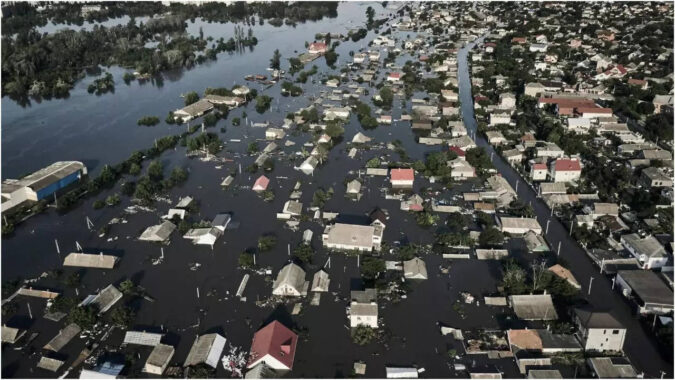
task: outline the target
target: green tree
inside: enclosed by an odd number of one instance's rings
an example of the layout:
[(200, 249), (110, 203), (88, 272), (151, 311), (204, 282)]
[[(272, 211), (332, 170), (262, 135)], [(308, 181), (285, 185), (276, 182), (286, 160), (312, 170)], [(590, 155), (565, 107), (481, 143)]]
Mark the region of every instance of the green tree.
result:
[(92, 305), (85, 306), (79, 306), (71, 310), (68, 316), (67, 321), (69, 323), (75, 323), (84, 330), (90, 330), (96, 324), (97, 320), (97, 312), (96, 308)]
[(258, 249), (262, 252), (271, 250), (277, 243), (277, 239), (275, 236), (271, 235), (264, 235), (258, 238)]
[(366, 167), (369, 168), (378, 168), (381, 166), (381, 162), (379, 158), (375, 157), (366, 162)]
[(366, 10), (367, 22), (367, 23), (369, 30), (372, 26), (373, 25), (375, 12), (373, 8), (369, 6), (368, 6)]
[(504, 241), (504, 235), (499, 230), (494, 227), (489, 227), (482, 231), (479, 237), (479, 244), (481, 247), (488, 248), (502, 245)]
[(192, 91), (192, 92), (187, 93), (184, 98), (184, 102), (185, 106), (191, 105), (199, 100), (199, 96), (196, 92)]
[(150, 164), (148, 168), (148, 175), (151, 180), (157, 182), (162, 180), (163, 178), (163, 166), (161, 162), (157, 160), (153, 160)]
[(376, 331), (372, 328), (368, 326), (364, 325), (359, 325), (352, 330), (352, 341), (358, 345), (363, 346), (368, 344), (372, 342), (376, 337)]
[(329, 121), (326, 126), (325, 133), (332, 138), (336, 138), (343, 135), (345, 130), (341, 123), (337, 121)]
[(119, 286), (119, 289), (123, 294), (128, 295), (135, 294), (136, 290), (136, 286), (135, 285), (130, 279), (125, 279), (127, 280), (122, 281)]
[(254, 258), (252, 253), (248, 252), (242, 252), (239, 256), (238, 261), (239, 267), (243, 269), (253, 268), (254, 264)]
[(188, 174), (186, 170), (180, 167), (174, 167), (170, 175), (170, 178), (173, 182), (178, 184), (183, 183), (187, 180), (188, 176)]
[(383, 259), (378, 258), (370, 256), (365, 256), (361, 261), (361, 274), (364, 279), (368, 280), (372, 280), (376, 279), (378, 275), (386, 270), (385, 263)]
[(294, 248), (293, 255), (300, 260), (305, 263), (311, 263), (314, 252), (314, 251), (310, 245), (304, 243), (300, 243), (295, 249)]
[(129, 168), (129, 173), (134, 176), (140, 174), (141, 170), (141, 166), (140, 165), (136, 163), (132, 163)]
[(281, 55), (278, 49), (276, 49), (273, 54), (273, 56), (271, 60), (270, 61), (270, 67), (273, 69), (280, 69), (280, 65)]
[(130, 327), (135, 317), (135, 313), (131, 309), (127, 307), (117, 307), (112, 310), (110, 315), (111, 321), (115, 326), (125, 329)]

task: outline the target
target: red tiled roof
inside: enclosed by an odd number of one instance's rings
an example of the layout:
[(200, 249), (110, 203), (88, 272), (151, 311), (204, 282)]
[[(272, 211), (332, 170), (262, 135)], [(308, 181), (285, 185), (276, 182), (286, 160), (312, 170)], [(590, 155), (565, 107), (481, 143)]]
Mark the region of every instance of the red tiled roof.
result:
[(521, 330), (508, 330), (508, 339), (510, 344), (524, 350), (539, 350), (543, 349), (543, 343), (537, 331), (535, 330), (519, 329)]
[(555, 171), (579, 171), (582, 169), (578, 160), (562, 159), (558, 159), (555, 161), (554, 168), (555, 166)]
[(597, 113), (612, 114), (613, 112), (611, 108), (590, 107), (579, 107), (576, 109), (577, 113), (582, 114), (586, 112), (593, 113)]
[(266, 176), (262, 175), (254, 182), (253, 189), (257, 189), (256, 188), (264, 190), (266, 189), (270, 181)]
[(314, 42), (309, 45), (309, 49), (312, 50), (319, 50), (326, 49), (327, 47), (327, 45), (325, 43), (321, 42)]
[(642, 86), (646, 84), (647, 82), (648, 81), (637, 79), (630, 78), (632, 79), (628, 79), (628, 84), (634, 85), (638, 85)]
[(259, 359), (267, 355), (270, 355), (290, 369), (292, 369), (297, 345), (297, 335), (278, 321), (274, 321), (255, 333), (252, 343), (248, 363), (249, 368), (253, 364)]
[(584, 106), (589, 107), (596, 106), (595, 103), (592, 99), (578, 98), (558, 98), (552, 97), (554, 98), (539, 98), (539, 103), (550, 104), (555, 104), (559, 107), (580, 107)]
[(395, 73), (390, 73), (389, 76), (391, 78), (398, 78), (396, 79), (400, 78), (401, 74), (397, 72), (393, 72)]
[(533, 165), (533, 169), (536, 170), (546, 170), (547, 168), (546, 164), (542, 163), (536, 163)]
[(413, 169), (391, 169), (390, 172), (390, 177), (392, 181), (409, 181), (414, 180), (414, 173)]
[(464, 151), (459, 147), (455, 146), (450, 146), (449, 149), (449, 151), (451, 151), (457, 154), (458, 156), (463, 157), (466, 155)]

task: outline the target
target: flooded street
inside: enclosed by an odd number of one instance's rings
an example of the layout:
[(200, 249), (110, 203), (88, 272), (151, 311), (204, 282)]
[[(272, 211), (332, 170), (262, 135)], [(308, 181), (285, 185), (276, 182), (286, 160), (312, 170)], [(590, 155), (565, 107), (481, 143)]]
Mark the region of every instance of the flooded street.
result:
[[(538, 222), (544, 227), (550, 219), (549, 231), (545, 236), (551, 246), (556, 247), (561, 244), (560, 257), (567, 262), (574, 276), (582, 286), (582, 293), (592, 305), (601, 310), (611, 310), (615, 316), (627, 329), (624, 351), (638, 369), (644, 371), (645, 377), (659, 378), (662, 370), (668, 376), (672, 377), (672, 363), (668, 363), (661, 355), (654, 340), (639, 321), (634, 305), (617, 290), (613, 290), (613, 286), (611, 278), (601, 274), (579, 244), (569, 235), (568, 231), (557, 217), (551, 217), (551, 210), (537, 195), (536, 191), (527, 185), (523, 178), (501, 157), (482, 135), (476, 134), (475, 144), (486, 149), (489, 154), (494, 154), (493, 165), (517, 192), (520, 199), (533, 206)], [(467, 55), (474, 42), (458, 53), (458, 77), (463, 119), (468, 130), (476, 132), (477, 124), (474, 116), (471, 86), (467, 61)], [(593, 278), (590, 296), (587, 290)], [(521, 185), (516, 187), (517, 181)]]
[[(290, 260), (286, 247), (296, 247), (307, 227), (315, 233), (312, 244), (316, 251), (312, 264), (304, 268), (309, 279), (330, 257), (319, 241), (325, 225), (311, 219), (302, 222), (295, 232), (276, 219), (297, 180), (302, 181), (300, 201), (308, 208), (316, 188), (334, 188), (335, 194), (323, 210), (364, 217), (377, 206), (387, 211), (389, 218), (383, 241), (391, 245), (397, 241), (431, 245), (436, 230), (418, 227), (413, 214), (400, 210), (398, 200), (386, 200), (379, 189), (390, 185), (383, 177), (362, 177), (365, 192), (358, 203), (345, 198), (344, 179), (356, 177), (369, 158), (387, 156), (397, 161), (397, 153), (377, 146), (399, 139), (411, 159), (424, 159), (424, 153), (440, 149), (417, 144), (407, 122), (396, 121), (391, 125), (364, 132), (354, 114), (346, 125), (344, 138), (330, 151), (329, 160), (309, 177), (294, 169), (288, 159), (310, 136), (293, 133), (286, 138), (296, 143), (274, 155), (276, 167), (269, 175), (276, 198), (267, 204), (249, 188), (259, 174), (239, 173), (230, 189), (224, 191), (219, 184), (229, 173), (248, 166), (256, 159), (246, 153), (249, 140), (264, 140), (265, 128), (231, 126), (231, 120), (247, 112), (249, 123), (264, 122), (279, 126), (286, 114), (311, 104), (310, 96), (320, 96), (319, 79), (338, 71), (351, 52), (364, 48), (376, 35), (371, 32), (362, 41), (341, 41), (337, 71), (327, 67), (323, 59), (314, 61), (320, 70), (313, 83), (301, 84), (305, 94), (300, 98), (281, 97), (279, 84), (263, 91), (274, 98), (271, 111), (258, 115), (252, 103), (230, 112), (229, 117), (208, 130), (219, 134), (226, 145), (220, 156), (232, 160), (221, 165), (188, 158), (182, 146), (159, 157), (165, 168), (180, 166), (189, 169), (189, 181), (168, 194), (173, 203), (186, 194), (198, 199), (200, 212), (195, 219), (211, 220), (218, 212), (230, 212), (240, 228), (226, 231), (213, 248), (195, 245), (177, 235), (163, 248), (164, 262), (154, 266), (151, 261), (161, 255), (161, 245), (136, 240), (145, 227), (156, 223), (171, 205), (158, 201), (155, 211), (123, 216), (122, 210), (131, 204), (125, 196), (119, 206), (93, 210), (90, 199), (63, 216), (51, 210), (18, 226), (13, 237), (3, 240), (2, 280), (35, 278), (48, 271), (63, 270), (61, 277), (40, 279), (38, 285), (75, 297), (75, 290), (64, 286), (61, 280), (73, 272), (80, 272), (79, 298), (126, 279), (131, 279), (157, 301), (136, 300), (132, 306), (137, 311), (133, 329), (166, 332), (165, 342), (177, 347), (172, 363), (182, 364), (197, 334), (219, 332), (233, 345), (248, 351), (254, 331), (274, 318), (311, 336), (301, 336), (291, 377), (349, 377), (354, 361), (363, 360), (368, 364), (367, 377), (384, 377), (386, 365), (423, 367), (427, 377), (461, 377), (449, 367), (448, 348), (462, 349), (462, 343), (440, 333), (439, 323), (464, 329), (498, 327), (499, 308), (492, 313), (468, 304), (463, 318), (452, 307), (462, 290), (477, 295), (496, 292), (500, 263), (474, 260), (449, 262), (438, 255), (425, 255), (430, 279), (414, 285), (406, 300), (379, 303), (384, 335), (383, 341), (360, 347), (351, 342), (346, 311), (350, 290), (361, 286), (356, 257), (330, 254), (331, 292), (322, 294), (320, 306), (311, 306), (306, 298), (300, 315), (290, 316), (294, 301), (277, 306), (258, 307), (255, 301), (270, 298), (272, 277), (252, 274), (241, 301), (234, 296), (245, 272), (237, 268), (239, 253), (256, 246), (259, 235), (275, 234), (279, 241), (273, 251), (257, 254), (257, 265), (270, 268), (274, 276)], [(87, 79), (78, 83), (68, 99), (46, 101), (23, 108), (7, 98), (2, 98), (3, 148), (3, 177), (18, 176), (58, 160), (80, 160), (95, 174), (106, 164), (118, 163), (135, 150), (148, 148), (156, 138), (181, 132), (184, 127), (160, 125), (153, 127), (137, 127), (136, 120), (145, 115), (155, 115), (163, 119), (167, 112), (182, 106), (181, 93), (244, 83), (243, 75), (264, 72), (274, 49), (279, 49), (284, 60), (304, 50), (304, 41), (313, 41), (315, 33), (328, 31), (343, 33), (364, 23), (366, 3), (340, 3), (337, 18), (277, 28), (267, 25), (253, 27), (259, 42), (250, 52), (219, 55), (217, 61), (166, 75), (162, 86), (132, 82), (128, 87), (120, 80), (124, 70), (109, 68), (117, 83), (115, 93), (99, 96), (87, 94)], [(13, 325), (40, 333), (25, 352), (3, 347), (2, 377), (50, 377), (51, 373), (35, 368), (42, 347), (63, 325), (43, 318), (44, 300), (18, 297), (19, 311), (10, 320)], [(76, 242), (87, 252), (102, 252), (122, 257), (114, 270), (62, 268), (63, 257), (76, 249)], [(363, 132), (379, 145), (358, 152), (356, 159), (347, 158), (348, 143), (357, 132)], [(70, 364), (88, 341), (75, 338), (60, 354)], [(234, 25), (203, 24), (204, 35), (228, 37)], [(128, 370), (137, 375), (150, 349), (127, 346), (126, 351), (141, 355)], [(436, 198), (448, 200), (474, 186), (470, 182), (448, 189)], [(120, 215), (129, 222), (111, 225), (109, 234), (101, 239), (95, 231)], [(118, 328), (103, 345), (117, 350), (124, 334)], [(392, 113), (394, 120), (401, 118), (401, 98), (396, 96)], [(513, 361), (503, 360), (500, 369), (515, 376)], [(426, 179), (415, 181), (415, 192), (430, 185)], [(390, 11), (370, 2), (380, 17)], [(395, 62), (400, 65), (412, 57), (401, 53)], [(114, 188), (95, 197), (100, 200), (118, 190)], [(486, 359), (477, 355), (465, 360), (466, 364)], [(219, 364), (217, 376), (229, 376)], [(92, 220), (94, 228), (88, 231), (85, 218)], [(451, 267), (447, 274), (440, 273), (440, 266)], [(28, 318), (29, 303), (34, 319)], [(57, 239), (62, 254), (55, 249)]]
[[(228, 117), (205, 131), (217, 134), (225, 145), (216, 162), (188, 156), (181, 145), (158, 156), (166, 176), (172, 167), (184, 167), (189, 173), (188, 181), (161, 195), (171, 201), (156, 201), (151, 211), (123, 212), (132, 202), (126, 195), (117, 206), (94, 209), (91, 203), (120, 191), (120, 184), (134, 176), (128, 175), (114, 187), (86, 200), (65, 215), (51, 209), (18, 225), (13, 235), (2, 240), (2, 280), (37, 279), (34, 286), (80, 300), (108, 286), (130, 279), (150, 297), (123, 298), (136, 313), (131, 330), (165, 333), (163, 342), (177, 349), (170, 365), (182, 366), (197, 335), (219, 332), (229, 344), (248, 353), (254, 332), (276, 319), (300, 334), (292, 372), (288, 378), (351, 378), (354, 361), (367, 363), (366, 378), (385, 378), (385, 366), (424, 368), (423, 378), (466, 378), (467, 371), (455, 372), (453, 364), (476, 366), (486, 363), (496, 365), (505, 378), (522, 377), (512, 358), (487, 359), (487, 355), (464, 355), (463, 342), (441, 334), (441, 325), (465, 330), (543, 327), (536, 323), (519, 321), (508, 307), (485, 306), (483, 296), (497, 294), (502, 275), (499, 260), (444, 259), (440, 252), (419, 252), (428, 269), (428, 281), (407, 281), (405, 299), (379, 299), (379, 340), (361, 347), (352, 342), (347, 314), (351, 290), (363, 288), (358, 256), (327, 251), (321, 242), (326, 221), (313, 218), (312, 197), (318, 189), (335, 191), (322, 209), (347, 218), (364, 218), (378, 206), (388, 214), (383, 240), (388, 248), (411, 243), (430, 248), (439, 226), (419, 227), (414, 213), (400, 210), (400, 200), (384, 198), (391, 185), (387, 177), (365, 175), (366, 161), (376, 157), (387, 163), (402, 160), (398, 153), (386, 145), (399, 140), (411, 161), (423, 160), (426, 154), (446, 148), (418, 144), (409, 122), (400, 119), (412, 110), (412, 102), (396, 94), (391, 113), (393, 123), (365, 131), (352, 111), (343, 138), (337, 139), (326, 160), (309, 176), (295, 169), (299, 150), (314, 136), (292, 128), (271, 156), (275, 164), (272, 172), (249, 173), (245, 170), (258, 156), (247, 152), (250, 141), (265, 147), (265, 128), (253, 126), (256, 122), (279, 128), (287, 114), (309, 106), (332, 90), (320, 83), (352, 61), (351, 52), (365, 51), (376, 35), (372, 30), (360, 41), (344, 40), (335, 48), (339, 56), (335, 69), (328, 67), (322, 57), (304, 66), (306, 71), (316, 64), (319, 72), (302, 85), (301, 97), (283, 97), (280, 82), (270, 87), (243, 80), (246, 74), (265, 74), (274, 49), (280, 49), (283, 69), (288, 69), (288, 58), (297, 57), (318, 32), (343, 33), (365, 25), (367, 6), (373, 6), (377, 19), (395, 13), (378, 3), (340, 3), (335, 18), (278, 27), (268, 24), (251, 26), (259, 44), (242, 52), (218, 54), (218, 59), (188, 69), (164, 73), (162, 81), (124, 83), (121, 76), (128, 71), (118, 67), (102, 68), (113, 74), (116, 84), (114, 93), (96, 96), (86, 92), (92, 76), (78, 82), (68, 98), (44, 101), (22, 106), (5, 96), (2, 100), (2, 178), (15, 178), (60, 160), (81, 160), (94, 177), (104, 166), (125, 160), (132, 152), (149, 148), (157, 138), (182, 133), (186, 127), (163, 123), (167, 113), (185, 105), (180, 95), (193, 91), (202, 94), (207, 87), (229, 87), (241, 83), (273, 98), (270, 110), (262, 114), (255, 111), (255, 101), (229, 111)], [(612, 288), (611, 280), (601, 275), (555, 217), (546, 237), (552, 247), (562, 242), (561, 254), (587, 294), (590, 278), (595, 278), (588, 300), (597, 307), (611, 309), (628, 330), (625, 349), (632, 362), (649, 377), (658, 377), (661, 370), (670, 370), (625, 299)], [(65, 324), (44, 318), (45, 300), (18, 296), (16, 313), (2, 322), (40, 334), (26, 347), (2, 345), (2, 377), (47, 378), (55, 374), (36, 368), (44, 346)], [(185, 196), (192, 196), (199, 205), (191, 220), (211, 221), (218, 213), (231, 213), (234, 227), (226, 230), (213, 246), (195, 245), (175, 231), (168, 245), (139, 241), (138, 236)], [(306, 229), (313, 231), (311, 264), (303, 265), (309, 282), (321, 267), (330, 275), (330, 291), (321, 294), (319, 306), (310, 304), (311, 296), (275, 303), (269, 302), (274, 277), (292, 258), (289, 253), (300, 243)], [(541, 226), (547, 223), (551, 211), (482, 137), (476, 134), (476, 144), (494, 155), (493, 164), (514, 188), (519, 180), (518, 195), (533, 206)], [(461, 194), (484, 186), (478, 179), (446, 186), (430, 182), (420, 174), (415, 177), (414, 193), (469, 209)], [(461, 115), (472, 136), (476, 131), (467, 54), (482, 37), (457, 52)], [(124, 375), (138, 378), (151, 347), (121, 346), (125, 332), (117, 328), (101, 345), (104, 349), (128, 354)], [(121, 258), (112, 270), (63, 268), (63, 259), (79, 245), (85, 253), (105, 253)], [(256, 265), (272, 274), (239, 269), (239, 254), (257, 247), (259, 236), (274, 235), (278, 241), (272, 250), (256, 253)], [(294, 230), (277, 218), (299, 180), (303, 217)], [(198, 19), (187, 22), (187, 33), (228, 39), (236, 24), (208, 23)], [(77, 337), (57, 354), (66, 369), (94, 339)], [(269, 177), (274, 200), (266, 203), (251, 187), (261, 173)], [(359, 177), (364, 187), (357, 202), (346, 197), (346, 181)], [(359, 132), (373, 139), (352, 158), (348, 157), (352, 139)], [(507, 246), (515, 256), (532, 255), (522, 248), (522, 239), (510, 239)], [(360, 100), (369, 103), (379, 89), (364, 82)], [(153, 127), (137, 126), (137, 120), (144, 116), (157, 116), (163, 121)], [(76, 288), (64, 286), (64, 278), (79, 272), (82, 283)], [(395, 60), (396, 67), (418, 58), (404, 50)], [(417, 33), (393, 30), (391, 35), (401, 42)], [(245, 274), (251, 275), (241, 299), (235, 295)], [(216, 371), (217, 378), (231, 377), (220, 362)], [(232, 173), (237, 173), (232, 184), (224, 189), (220, 183)], [(385, 249), (380, 256), (387, 260), (399, 260), (398, 256)], [(463, 303), (463, 292), (473, 295), (479, 303)], [(39, 30), (51, 33), (63, 26), (49, 24)], [(124, 17), (108, 21), (108, 26), (130, 21)], [(291, 316), (295, 303), (302, 303), (302, 312)], [(111, 228), (103, 238), (97, 231), (105, 225)], [(69, 378), (79, 377), (79, 368), (68, 373)], [(392, 69), (379, 67), (380, 78)], [(438, 213), (441, 226), (449, 214)], [(232, 125), (233, 118), (242, 118), (241, 126)], [(114, 218), (124, 218), (124, 223), (109, 224)], [(393, 17), (380, 30), (390, 28)], [(459, 358), (448, 355), (454, 349)]]

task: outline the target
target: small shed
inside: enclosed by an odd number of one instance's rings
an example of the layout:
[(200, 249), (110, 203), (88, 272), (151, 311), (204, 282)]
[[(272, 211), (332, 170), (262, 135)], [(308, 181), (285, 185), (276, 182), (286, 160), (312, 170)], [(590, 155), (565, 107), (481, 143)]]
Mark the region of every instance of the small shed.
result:
[(167, 240), (170, 236), (172, 232), (176, 229), (176, 225), (168, 221), (164, 221), (164, 222), (158, 225), (151, 226), (146, 229), (138, 239), (142, 241), (147, 241), (162, 242)]
[(76, 336), (81, 332), (81, 328), (75, 323), (72, 323), (63, 329), (42, 348), (56, 352), (60, 351), (60, 350)]
[(42, 356), (38, 364), (37, 365), (38, 368), (44, 369), (52, 372), (56, 372), (64, 363), (63, 361), (55, 359)]
[(185, 367), (201, 364), (205, 364), (211, 366), (212, 368), (216, 368), (226, 342), (226, 339), (218, 334), (214, 333), (212, 334), (208, 334), (197, 337), (192, 347), (184, 364)]
[(509, 296), (508, 299), (510, 304), (518, 318), (525, 320), (554, 320), (558, 319), (557, 313), (552, 301), (550, 294), (544, 294), (540, 295), (517, 295)]
[(419, 279), (424, 280), (428, 279), (428, 276), (425, 262), (421, 259), (417, 257), (403, 262), (404, 277), (408, 279)]
[(311, 291), (316, 292), (327, 292), (329, 288), (330, 279), (328, 273), (322, 269), (315, 273), (314, 277), (312, 282)]
[(170, 361), (174, 354), (175, 350), (173, 346), (162, 344), (157, 344), (153, 349), (146, 362), (143, 369), (143, 372), (161, 376), (168, 365)]

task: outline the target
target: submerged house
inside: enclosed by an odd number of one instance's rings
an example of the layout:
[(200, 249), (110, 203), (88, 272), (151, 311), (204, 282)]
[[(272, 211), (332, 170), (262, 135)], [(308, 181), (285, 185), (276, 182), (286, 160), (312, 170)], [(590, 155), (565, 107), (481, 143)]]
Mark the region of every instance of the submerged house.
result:
[(328, 273), (322, 269), (314, 274), (312, 284), (311, 291), (316, 292), (327, 292), (329, 288), (330, 281)]
[(216, 368), (226, 342), (225, 338), (218, 334), (212, 333), (213, 334), (208, 334), (197, 337), (191, 348), (187, 358), (184, 364), (184, 367), (192, 366), (200, 364), (205, 364), (213, 368)]
[(145, 363), (143, 368), (143, 372), (156, 375), (161, 376), (164, 372), (175, 352), (175, 350), (173, 346), (162, 344), (157, 344), (153, 349)]
[(63, 329), (43, 347), (44, 349), (56, 352), (60, 351), (64, 346), (68, 343), (81, 332), (81, 328), (75, 323), (71, 323)]
[(354, 224), (335, 223), (335, 224), (326, 226), (322, 238), (325, 247), (332, 249), (366, 251), (379, 250), (382, 242), (383, 228), (378, 225), (358, 225)]
[(421, 259), (417, 257), (403, 262), (403, 267), (404, 277), (407, 279), (419, 279), (424, 280), (428, 279), (427, 269), (425, 262)]
[(175, 119), (184, 123), (196, 118), (202, 116), (214, 108), (213, 104), (207, 100), (201, 99), (196, 102), (185, 107), (177, 110), (173, 112), (174, 117)]
[(83, 300), (80, 304), (80, 306), (92, 305), (96, 306), (99, 316), (107, 311), (117, 302), (124, 296), (114, 285), (110, 284), (105, 288), (101, 290), (98, 294), (94, 295), (90, 295)]
[(139, 240), (143, 241), (147, 241), (162, 242), (167, 240), (170, 236), (172, 232), (176, 229), (176, 225), (168, 221), (165, 221), (159, 225), (149, 226), (151, 227), (146, 228), (139, 238)]
[(272, 294), (278, 296), (306, 296), (309, 286), (309, 281), (305, 281), (305, 271), (299, 266), (293, 263), (289, 263), (281, 269), (274, 282)]
[(248, 362), (246, 368), (252, 369), (258, 366), (264, 365), (276, 371), (288, 371), (293, 368), (294, 358), (298, 341), (298, 336), (292, 331), (278, 321), (273, 321), (255, 333), (251, 346)]

